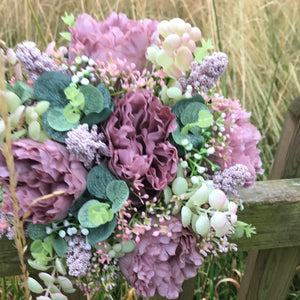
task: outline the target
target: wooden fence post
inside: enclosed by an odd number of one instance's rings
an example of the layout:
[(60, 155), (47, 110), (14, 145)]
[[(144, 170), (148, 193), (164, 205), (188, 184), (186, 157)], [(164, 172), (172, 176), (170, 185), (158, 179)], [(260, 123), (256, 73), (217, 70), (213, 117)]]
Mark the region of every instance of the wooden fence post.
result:
[[(245, 272), (238, 295), (238, 300), (281, 300), (286, 299), (287, 294), (297, 267), (300, 262), (300, 246), (294, 247), (287, 247), (254, 251), (249, 251)], [(295, 178), (300, 177), (300, 97), (297, 97), (289, 107), (285, 120), (273, 166), (270, 174), (269, 179), (274, 179)], [(286, 218), (290, 218), (287, 214)]]

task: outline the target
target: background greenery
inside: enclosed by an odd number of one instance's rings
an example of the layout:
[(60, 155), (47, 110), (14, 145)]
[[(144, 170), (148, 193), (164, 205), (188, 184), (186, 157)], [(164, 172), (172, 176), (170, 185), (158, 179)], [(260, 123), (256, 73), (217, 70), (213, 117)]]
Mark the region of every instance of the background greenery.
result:
[[(180, 17), (201, 29), (204, 39), (212, 38), (216, 51), (224, 51), (229, 57), (229, 66), (220, 83), (219, 89), (221, 94), (232, 99), (238, 98), (245, 109), (252, 112), (252, 121), (259, 129), (263, 138), (259, 146), (265, 174), (259, 179), (266, 179), (272, 164), (279, 139), (286, 110), (292, 100), (300, 94), (299, 72), (300, 48), (300, 1), (294, 0), (159, 0), (30, 0), (47, 42), (55, 40), (59, 46), (66, 44), (58, 33), (67, 30), (60, 17), (66, 12), (76, 14), (87, 12), (96, 19), (101, 20), (107, 17), (111, 11), (124, 12), (131, 18), (137, 19), (148, 18), (160, 20)], [(236, 291), (244, 264), (243, 259), (245, 255), (241, 253), (230, 256), (224, 256), (217, 260), (212, 260), (200, 270), (197, 299), (217, 299), (219, 290), (219, 299), (235, 299)], [(0, 0), (0, 38), (10, 47), (15, 47), (17, 43), (26, 40), (34, 40), (43, 51), (44, 47), (28, 6), (28, 0)], [(296, 276), (288, 299), (300, 299), (299, 278)]]

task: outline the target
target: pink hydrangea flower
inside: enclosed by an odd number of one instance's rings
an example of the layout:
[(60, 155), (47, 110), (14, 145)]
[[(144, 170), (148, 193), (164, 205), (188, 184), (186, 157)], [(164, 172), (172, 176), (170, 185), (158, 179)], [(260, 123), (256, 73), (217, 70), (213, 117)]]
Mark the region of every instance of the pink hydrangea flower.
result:
[[(158, 22), (147, 19), (137, 21), (128, 19), (125, 14), (112, 12), (108, 18), (102, 22), (96, 22), (90, 15), (86, 14), (78, 15), (76, 21), (76, 28), (70, 28), (71, 36), (70, 49), (83, 48), (81, 53), (97, 61), (109, 62), (109, 54), (110, 52), (113, 59), (127, 59), (127, 63), (134, 63), (137, 69), (141, 71), (145, 68), (146, 54), (147, 47), (154, 43), (154, 44), (158, 44), (158, 35), (157, 28)], [(76, 56), (75, 51), (70, 51), (69, 56), (72, 62)]]
[(130, 183), (133, 183), (137, 191), (145, 192), (151, 195), (156, 191), (156, 193), (166, 188), (167, 184), (173, 180), (177, 171), (177, 149), (167, 141), (170, 133), (176, 129), (176, 125), (174, 121), (176, 117), (171, 112), (170, 108), (162, 106), (161, 101), (150, 92), (144, 89), (139, 89), (136, 91), (130, 91), (118, 102), (106, 125), (106, 134), (108, 139), (111, 156), (108, 166), (112, 172), (120, 178)]
[[(18, 176), (18, 182), (16, 190), (16, 196), (19, 203), (20, 211), (21, 216), (27, 211), (29, 206), (36, 198), (50, 194), (56, 191), (64, 191), (64, 193), (38, 202), (29, 209), (32, 214), (28, 220), (34, 223), (50, 223), (62, 219), (67, 216), (70, 208), (75, 201), (82, 194), (86, 187), (86, 182), (87, 172), (81, 163), (76, 159), (74, 155), (70, 155), (66, 148), (62, 145), (48, 139), (44, 144), (30, 139), (20, 139), (12, 143), (12, 153), (14, 157), (15, 169)], [(0, 153), (0, 181), (4, 186), (5, 195), (2, 210), (5, 213), (13, 213), (12, 201), (9, 195), (9, 173), (4, 156)]]
[(193, 232), (183, 227), (181, 221), (174, 217), (163, 223), (167, 228), (167, 232), (161, 231), (156, 227), (152, 227), (152, 229), (141, 236), (140, 242), (136, 244), (134, 251), (119, 259), (119, 265), (122, 273), (129, 282), (137, 291), (138, 295), (148, 298), (158, 294), (169, 299), (177, 299), (182, 289), (182, 285), (185, 280), (196, 276), (198, 267), (202, 264), (203, 260), (196, 247), (196, 238)]
[(214, 110), (225, 113), (225, 124), (231, 124), (230, 127), (225, 125), (225, 131), (222, 133), (230, 137), (225, 141), (230, 143), (226, 148), (216, 149), (215, 155), (210, 157), (212, 161), (221, 167), (221, 170), (238, 164), (242, 164), (246, 166), (251, 175), (249, 179), (246, 180), (244, 187), (249, 187), (253, 186), (257, 174), (263, 174), (262, 163), (259, 155), (260, 151), (257, 147), (257, 145), (261, 138), (261, 136), (257, 128), (248, 121), (251, 114), (242, 109), (238, 100), (213, 98), (212, 103)]

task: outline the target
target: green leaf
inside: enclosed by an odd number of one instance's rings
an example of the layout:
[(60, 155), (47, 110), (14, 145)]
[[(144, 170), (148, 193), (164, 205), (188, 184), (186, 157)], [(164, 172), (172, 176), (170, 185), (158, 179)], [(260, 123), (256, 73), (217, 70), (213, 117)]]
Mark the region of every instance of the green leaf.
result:
[(29, 277), (28, 280), (28, 287), (31, 292), (33, 292), (37, 294), (41, 294), (43, 292), (43, 288), (38, 281), (37, 281), (31, 277)]
[(80, 92), (84, 95), (84, 99), (85, 103), (83, 110), (84, 114), (87, 115), (91, 113), (100, 113), (104, 107), (104, 99), (103, 95), (100, 90), (99, 90), (95, 87), (91, 85), (82, 85), (84, 86), (80, 86)]
[(108, 238), (110, 237), (114, 230), (117, 224), (117, 220), (115, 214), (112, 220), (112, 221), (106, 223), (98, 227), (94, 228), (90, 228), (89, 231), (88, 239), (91, 244), (95, 244), (107, 239)]
[(34, 91), (32, 87), (25, 83), (20, 81), (16, 81), (16, 82), (13, 88), (13, 92), (21, 99), (22, 103), (23, 103), (29, 99), (34, 97)]
[[(47, 115), (47, 119), (49, 126), (53, 129), (60, 132), (68, 131), (72, 129), (77, 127), (78, 123), (70, 123), (66, 118), (64, 114), (64, 109), (56, 107), (54, 107), (49, 109)], [(80, 117), (81, 116), (79, 116), (78, 121)]]
[(72, 124), (76, 124), (76, 126), (78, 125), (81, 115), (80, 111), (77, 108), (77, 112), (76, 110), (70, 103), (66, 105), (63, 111), (64, 116), (67, 121)]
[(67, 250), (67, 243), (63, 238), (59, 237), (58, 238), (53, 240), (52, 243), (52, 245), (54, 249), (58, 255), (58, 256), (63, 257), (64, 257)]
[(213, 119), (213, 115), (208, 111), (210, 110), (200, 110), (198, 114), (198, 120), (197, 125), (202, 128), (206, 128), (212, 125)]
[(30, 247), (30, 251), (33, 253), (38, 253), (43, 251), (42, 240), (35, 240), (31, 243)]
[(128, 200), (129, 194), (129, 189), (125, 181), (121, 180), (114, 180), (109, 182), (106, 188), (106, 194), (108, 198), (112, 203), (112, 208), (113, 212), (117, 212), (123, 207), (124, 203)]
[(73, 26), (75, 22), (75, 18), (73, 14), (71, 14), (69, 15), (66, 11), (64, 16), (61, 16), (61, 18), (65, 24), (69, 26)]
[(46, 229), (46, 225), (44, 224), (36, 224), (30, 223), (28, 227), (28, 233), (29, 237), (33, 240), (42, 240), (47, 236)]
[(78, 217), (78, 213), (83, 204), (90, 200), (92, 198), (93, 198), (90, 193), (86, 190), (74, 203), (72, 207), (70, 208), (70, 212), (73, 216), (77, 218)]
[(53, 129), (48, 123), (47, 117), (48, 111), (46, 111), (43, 115), (42, 119), (43, 125), (44, 128), (47, 133), (50, 137), (56, 141), (61, 142), (59, 143), (64, 143), (66, 138), (67, 138), (67, 131), (60, 132)]
[(87, 188), (90, 193), (95, 196), (102, 199), (108, 199), (106, 195), (106, 188), (109, 182), (116, 179), (114, 175), (110, 172), (106, 166), (102, 165), (97, 165), (90, 170), (87, 177)]
[(106, 108), (105, 108), (99, 113), (91, 113), (83, 117), (80, 121), (81, 124), (85, 124), (85, 123), (89, 125), (90, 127), (94, 124), (98, 124), (104, 121), (109, 117), (112, 112), (110, 109)]
[(64, 92), (65, 92), (66, 97), (70, 100), (71, 105), (77, 108), (79, 108), (83, 109), (85, 103), (85, 99), (83, 94), (77, 88), (73, 86), (70, 86), (66, 88)]
[(51, 235), (47, 237), (44, 241), (42, 245), (44, 250), (52, 257), (53, 255), (53, 251), (52, 242), (54, 239), (54, 235)]
[(111, 221), (113, 217), (113, 213), (108, 203), (102, 203), (97, 200), (93, 199), (88, 201), (80, 208), (80, 209), (78, 213), (78, 220), (83, 227), (90, 228), (94, 228), (106, 223), (107, 222)]
[(192, 102), (185, 107), (180, 116), (181, 123), (184, 125), (194, 123), (198, 121), (199, 119), (199, 112), (202, 110), (207, 110), (209, 113), (208, 109), (205, 104), (198, 102)]
[(65, 39), (68, 41), (71, 41), (71, 33), (69, 32), (60, 32), (59, 34)]
[[(180, 120), (181, 114), (183, 112), (187, 105), (188, 105), (191, 103), (197, 102), (202, 103), (204, 104), (204, 100), (201, 95), (198, 94), (191, 98), (183, 99), (182, 99), (178, 101), (172, 106), (171, 111), (176, 115), (177, 119), (177, 121)], [(181, 125), (180, 123), (179, 125)]]
[(50, 101), (50, 107), (54, 106), (64, 108), (69, 102), (66, 97), (64, 90), (69, 86), (72, 81), (70, 76), (64, 73), (56, 72), (45, 72), (35, 81), (34, 86), (34, 93), (38, 101), (45, 100)]
[(105, 107), (111, 110), (112, 112), (113, 110), (113, 105), (111, 101), (111, 98), (109, 90), (107, 88), (104, 83), (100, 83), (97, 87), (97, 88), (102, 94), (104, 98), (104, 107)]
[(202, 45), (201, 47), (197, 47), (194, 52), (195, 57), (195, 61), (196, 61), (200, 64), (206, 56), (210, 55), (209, 54), (208, 50), (210, 50), (214, 49), (213, 45), (212, 44), (212, 40), (210, 39), (207, 40), (207, 43), (203, 38), (201, 41)]
[(93, 227), (96, 227), (106, 223), (107, 222), (111, 221), (113, 219), (114, 213), (109, 204), (108, 203), (104, 203), (98, 202), (99, 203), (93, 205), (89, 207), (88, 212), (89, 219), (96, 225), (96, 226)]

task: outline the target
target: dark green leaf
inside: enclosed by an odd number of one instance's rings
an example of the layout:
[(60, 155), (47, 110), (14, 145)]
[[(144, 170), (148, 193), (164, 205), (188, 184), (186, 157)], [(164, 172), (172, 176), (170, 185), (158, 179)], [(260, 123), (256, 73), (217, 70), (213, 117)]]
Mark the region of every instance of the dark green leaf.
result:
[(53, 129), (48, 123), (47, 117), (48, 111), (46, 111), (43, 115), (42, 119), (43, 125), (44, 128), (47, 133), (50, 137), (56, 141), (61, 142), (59, 143), (64, 143), (66, 138), (67, 138), (67, 131), (60, 132)]
[(67, 250), (67, 243), (63, 238), (59, 237), (58, 238), (53, 240), (52, 243), (52, 245), (58, 256), (63, 257), (64, 257)]
[(100, 113), (104, 107), (104, 98), (102, 94), (97, 88), (92, 86), (93, 85), (84, 85), (80, 87), (80, 91), (84, 96), (84, 100), (85, 102), (83, 110), (84, 114), (87, 115), (91, 113)]
[(36, 224), (30, 223), (28, 227), (28, 233), (29, 237), (33, 240), (42, 240), (47, 236), (46, 229), (46, 225), (44, 224)]
[(128, 200), (129, 194), (129, 189), (125, 181), (121, 180), (114, 180), (110, 182), (109, 182), (106, 188), (106, 194), (108, 198), (112, 203), (112, 209), (115, 213), (119, 211), (123, 206), (126, 201)]
[(192, 102), (185, 107), (181, 114), (180, 119), (182, 124), (184, 125), (197, 122), (199, 118), (199, 111), (204, 110), (208, 110), (208, 109), (203, 103), (197, 102)]
[(87, 188), (90, 193), (95, 196), (102, 199), (108, 199), (106, 195), (106, 188), (109, 182), (116, 179), (114, 175), (110, 172), (106, 166), (102, 165), (100, 165), (93, 167), (89, 172), (87, 178)]
[(98, 227), (94, 228), (90, 228), (89, 231), (88, 239), (91, 244), (95, 244), (107, 239), (109, 237), (110, 237), (114, 230), (117, 224), (117, 220), (115, 214), (112, 220), (112, 221), (106, 223)]
[(73, 216), (77, 218), (78, 214), (78, 212), (84, 203), (85, 203), (91, 199), (92, 199), (92, 197), (90, 193), (86, 190), (75, 202), (72, 207), (71, 206), (70, 212)]
[(70, 76), (64, 73), (56, 72), (45, 72), (35, 81), (34, 86), (34, 92), (37, 100), (46, 100), (50, 102), (50, 106), (55, 106), (63, 108), (69, 103), (65, 95), (64, 90), (69, 86), (72, 81)]
[(13, 88), (13, 92), (21, 99), (22, 103), (23, 103), (34, 96), (34, 91), (32, 87), (25, 83), (20, 81), (16, 81), (16, 82)]

